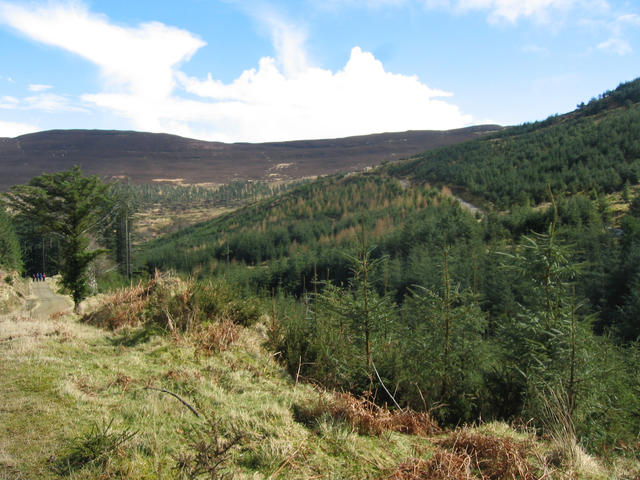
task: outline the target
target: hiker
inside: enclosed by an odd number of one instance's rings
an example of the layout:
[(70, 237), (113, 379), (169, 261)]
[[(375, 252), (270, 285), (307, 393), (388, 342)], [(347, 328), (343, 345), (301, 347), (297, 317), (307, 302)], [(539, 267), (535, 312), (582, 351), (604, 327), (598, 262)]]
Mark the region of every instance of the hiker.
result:
[(44, 273), (42, 273), (42, 280), (43, 282), (46, 281), (46, 274)]
[(33, 272), (32, 277), (33, 282), (37, 281), (36, 280), (36, 274), (34, 273)]

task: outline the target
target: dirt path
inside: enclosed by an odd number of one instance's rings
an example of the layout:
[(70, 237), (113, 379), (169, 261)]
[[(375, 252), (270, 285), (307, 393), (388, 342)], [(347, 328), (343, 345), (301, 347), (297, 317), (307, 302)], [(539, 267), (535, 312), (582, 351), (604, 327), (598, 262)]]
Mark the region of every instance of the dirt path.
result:
[(73, 309), (73, 301), (67, 296), (61, 295), (54, 292), (51, 287), (51, 279), (44, 282), (34, 282), (31, 284), (33, 297), (28, 299), (26, 307), (30, 317), (36, 319), (48, 319), (52, 314), (63, 311), (66, 312)]
[[(466, 201), (452, 193), (449, 194), (460, 203), (462, 207), (468, 210), (475, 215), (479, 212), (482, 214), (484, 212), (480, 208)], [(399, 179), (402, 188), (405, 189), (409, 186), (407, 180)]]

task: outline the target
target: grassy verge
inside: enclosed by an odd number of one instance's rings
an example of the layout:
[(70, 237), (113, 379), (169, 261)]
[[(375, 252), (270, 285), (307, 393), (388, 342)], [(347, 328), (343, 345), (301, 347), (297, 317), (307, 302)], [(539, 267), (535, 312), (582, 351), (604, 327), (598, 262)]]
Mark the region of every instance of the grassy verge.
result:
[[(109, 331), (83, 323), (73, 317), (54, 315), (52, 319), (36, 321), (17, 316), (0, 318), (0, 392), (0, 479), (170, 479), (174, 478), (303, 479), (417, 479), (542, 478), (623, 478), (636, 464), (619, 467), (620, 475), (597, 465), (579, 472), (567, 469), (553, 454), (553, 446), (536, 440), (532, 433), (518, 433), (506, 425), (494, 424), (444, 433), (415, 424), (424, 417), (404, 419), (365, 402), (293, 382), (271, 353), (262, 348), (267, 335), (261, 323), (231, 328), (220, 318), (198, 336), (165, 329), (148, 322)], [(202, 348), (203, 339), (214, 339), (215, 348)]]
[[(0, 353), (3, 370), (0, 383), (4, 403), (0, 411), (0, 478), (181, 478), (189, 478), (190, 468), (195, 470), (200, 443), (230, 441), (237, 433), (242, 438), (229, 449), (219, 472), (233, 473), (234, 478), (308, 478), (321, 475), (327, 478), (377, 478), (386, 469), (392, 469), (397, 460), (427, 447), (427, 440), (396, 433), (380, 436), (359, 435), (347, 424), (326, 418), (310, 429), (294, 419), (294, 406), (314, 402), (320, 394), (306, 384), (295, 387), (273, 358), (262, 350), (260, 328), (243, 329), (235, 343), (228, 350), (212, 355), (202, 355), (189, 343), (155, 334), (144, 327), (111, 333), (67, 319), (47, 322), (7, 319), (0, 323)], [(148, 387), (167, 390), (179, 396), (199, 413), (199, 419), (174, 396)], [(81, 458), (81, 450), (91, 450), (91, 441), (106, 444)], [(123, 437), (123, 444), (116, 444), (118, 435)], [(211, 421), (217, 425), (212, 434)]]

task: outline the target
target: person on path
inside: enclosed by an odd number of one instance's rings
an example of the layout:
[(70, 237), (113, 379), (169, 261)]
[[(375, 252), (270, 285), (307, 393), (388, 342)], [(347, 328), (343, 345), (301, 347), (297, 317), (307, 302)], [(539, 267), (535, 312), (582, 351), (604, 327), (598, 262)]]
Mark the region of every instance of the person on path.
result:
[(46, 281), (46, 274), (44, 273), (42, 273), (42, 281)]

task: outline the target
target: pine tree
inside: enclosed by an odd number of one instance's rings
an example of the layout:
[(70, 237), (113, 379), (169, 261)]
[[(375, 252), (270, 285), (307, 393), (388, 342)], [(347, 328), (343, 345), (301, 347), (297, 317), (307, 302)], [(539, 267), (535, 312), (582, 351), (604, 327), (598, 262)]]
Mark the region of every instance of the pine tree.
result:
[(71, 294), (76, 306), (87, 295), (87, 269), (91, 261), (106, 250), (102, 249), (89, 250), (90, 239), (89, 235), (106, 226), (111, 215), (112, 202), (108, 194), (110, 187), (102, 182), (97, 176), (84, 176), (78, 165), (69, 170), (52, 174), (44, 174), (34, 178), (26, 185), (15, 186), (5, 196), (8, 205), (21, 216), (32, 221), (43, 235), (57, 237), (60, 241), (62, 255), (60, 269), (62, 284)]
[(6, 213), (3, 208), (0, 207), (0, 267), (12, 270), (20, 270), (22, 266), (20, 247), (15, 231), (10, 218)]

